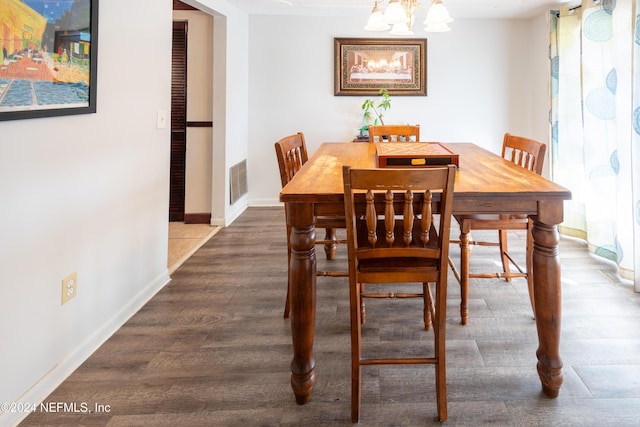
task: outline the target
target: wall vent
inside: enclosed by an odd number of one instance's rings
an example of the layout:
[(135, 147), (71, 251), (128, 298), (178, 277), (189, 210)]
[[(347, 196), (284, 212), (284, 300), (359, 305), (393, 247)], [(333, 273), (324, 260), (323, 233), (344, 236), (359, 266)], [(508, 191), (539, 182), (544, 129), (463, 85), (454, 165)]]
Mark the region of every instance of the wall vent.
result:
[(235, 165), (230, 168), (230, 202), (232, 205), (248, 192), (247, 180), (247, 176), (246, 159)]

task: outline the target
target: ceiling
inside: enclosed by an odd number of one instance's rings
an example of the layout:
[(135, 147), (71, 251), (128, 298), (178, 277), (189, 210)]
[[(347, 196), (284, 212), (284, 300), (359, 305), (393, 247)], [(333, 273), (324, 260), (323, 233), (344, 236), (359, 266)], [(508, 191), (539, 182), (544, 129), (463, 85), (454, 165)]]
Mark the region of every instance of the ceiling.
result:
[[(251, 14), (266, 15), (339, 16), (362, 16), (362, 20), (365, 21), (374, 5), (374, 0), (226, 0)], [(485, 19), (496, 18), (500, 19), (517, 18), (529, 18), (546, 10), (554, 9), (571, 4), (578, 4), (581, 0), (441, 0), (453, 18), (474, 18)], [(417, 11), (415, 15), (426, 14), (426, 10), (431, 0), (420, 0), (423, 11)], [(385, 0), (380, 3), (383, 10), (389, 2)]]

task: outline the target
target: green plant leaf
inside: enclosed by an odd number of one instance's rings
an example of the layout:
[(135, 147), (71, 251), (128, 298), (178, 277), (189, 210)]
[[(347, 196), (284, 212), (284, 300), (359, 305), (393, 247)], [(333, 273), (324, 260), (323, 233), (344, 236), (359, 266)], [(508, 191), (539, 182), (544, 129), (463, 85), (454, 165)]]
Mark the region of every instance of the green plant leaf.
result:
[(378, 121), (384, 126), (383, 116), (382, 112), (387, 110), (391, 108), (390, 101), (390, 97), (389, 93), (387, 89), (380, 89), (379, 93), (381, 97), (377, 106), (372, 99), (366, 99), (363, 103), (361, 107), (363, 111), (363, 120), (366, 124), (370, 123), (373, 117), (372, 112), (376, 115), (374, 124), (377, 125)]

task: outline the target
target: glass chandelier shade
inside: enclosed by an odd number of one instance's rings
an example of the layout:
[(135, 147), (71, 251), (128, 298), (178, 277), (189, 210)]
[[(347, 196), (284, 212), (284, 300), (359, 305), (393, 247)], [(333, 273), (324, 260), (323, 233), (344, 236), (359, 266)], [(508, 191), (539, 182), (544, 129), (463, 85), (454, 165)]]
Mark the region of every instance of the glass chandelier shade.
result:
[(430, 32), (442, 32), (451, 31), (447, 24), (453, 21), (447, 10), (442, 3), (441, 0), (434, 0), (427, 14), (426, 20), (423, 22), (426, 26), (425, 31)]
[[(390, 0), (383, 14), (379, 5), (383, 0), (376, 0), (371, 14), (365, 27), (366, 31), (384, 31), (391, 28), (390, 34), (397, 35), (413, 35), (412, 27), (414, 20), (414, 10), (419, 7), (419, 3), (415, 0)], [(431, 4), (424, 22), (426, 32), (441, 32), (450, 31), (448, 24), (453, 21), (447, 10), (442, 3), (442, 0), (431, 0)]]
[(368, 31), (382, 31), (387, 30), (391, 28), (389, 24), (385, 20), (381, 10), (378, 5), (379, 1), (376, 1), (374, 7), (370, 16), (369, 17), (367, 24), (364, 29)]
[(387, 23), (392, 24), (400, 24), (404, 23), (406, 24), (409, 19), (406, 12), (404, 7), (401, 5), (400, 0), (390, 0), (390, 2), (386, 9), (384, 13), (384, 17)]
[(390, 34), (397, 35), (414, 35), (413, 31), (409, 29), (408, 24), (405, 22), (401, 23), (397, 23), (393, 25)]

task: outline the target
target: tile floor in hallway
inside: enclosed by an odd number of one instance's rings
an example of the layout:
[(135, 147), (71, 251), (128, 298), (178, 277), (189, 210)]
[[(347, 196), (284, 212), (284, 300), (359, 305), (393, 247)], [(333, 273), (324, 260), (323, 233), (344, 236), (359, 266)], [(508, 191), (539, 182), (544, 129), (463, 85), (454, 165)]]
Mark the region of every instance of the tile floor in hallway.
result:
[(186, 224), (183, 222), (169, 222), (168, 260), (167, 265), (170, 275), (179, 267), (205, 243), (218, 232), (222, 228), (203, 224)]

